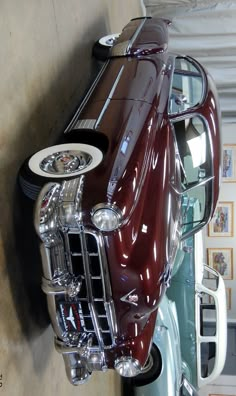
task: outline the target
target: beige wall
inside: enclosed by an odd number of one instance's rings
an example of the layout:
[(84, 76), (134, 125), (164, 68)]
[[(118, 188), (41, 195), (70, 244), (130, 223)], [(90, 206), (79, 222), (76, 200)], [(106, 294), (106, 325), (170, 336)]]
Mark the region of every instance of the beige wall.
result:
[[(236, 307), (235, 303), (236, 299), (236, 281), (235, 283), (236, 275), (236, 230), (235, 224), (236, 208), (236, 182), (222, 182), (220, 189), (219, 202), (228, 202), (232, 203), (233, 210), (232, 229), (232, 236), (228, 237), (208, 237), (206, 234), (206, 248), (210, 248), (219, 249), (223, 248), (232, 249), (232, 279), (228, 280), (225, 280), (225, 285), (227, 289), (230, 289), (231, 299), (229, 302), (228, 307), (229, 308), (227, 312), (229, 322), (236, 322)], [(222, 131), (222, 144), (236, 145), (235, 128), (235, 124), (223, 124)], [(235, 162), (233, 166), (235, 168), (236, 164)]]
[[(55, 137), (62, 131), (66, 121), (83, 94), (95, 69), (95, 64), (91, 58), (92, 44), (97, 38), (107, 33), (119, 31), (130, 18), (141, 15), (139, 0), (35, 0), (0, 0), (0, 104), (0, 273), (0, 381), (3, 385), (0, 389), (1, 394), (15, 396), (42, 395), (78, 394), (78, 390), (70, 386), (65, 379), (63, 359), (53, 350), (53, 335), (51, 329), (46, 325), (39, 327), (32, 319), (32, 311), (34, 307), (29, 299), (25, 282), (26, 273), (28, 273), (28, 284), (32, 284), (30, 276), (35, 274), (35, 263), (30, 261), (32, 257), (25, 257), (30, 264), (29, 268), (20, 263), (16, 241), (21, 240), (25, 224), (21, 223), (16, 237), (14, 223), (21, 213), (21, 207), (16, 205), (15, 186), (17, 171), (24, 158), (44, 146), (54, 141)], [(91, 392), (95, 395), (104, 394), (116, 394), (117, 379), (97, 374), (91, 383), (79, 391), (80, 395)], [(26, 236), (22, 241), (27, 249), (27, 243), (31, 244), (31, 239)], [(104, 391), (105, 384), (109, 387)]]
[[(233, 237), (208, 237), (206, 232), (205, 244), (207, 248), (212, 248), (216, 249), (223, 248), (232, 248), (233, 258), (232, 266), (233, 280), (225, 280), (225, 286), (231, 290), (231, 294), (230, 309), (227, 310), (228, 323), (236, 322), (236, 308), (235, 304), (236, 300), (236, 284), (235, 280), (236, 270), (236, 252), (235, 250), (236, 242), (235, 219), (236, 203), (236, 183), (221, 183), (219, 202), (232, 202), (234, 210)], [(236, 395), (236, 376), (220, 375), (211, 385), (207, 386), (200, 391), (200, 396), (207, 396), (211, 394), (224, 395), (230, 396), (231, 395)], [(222, 143), (225, 144), (236, 145), (235, 128), (235, 124), (223, 124), (222, 133)], [(228, 352), (231, 350), (228, 347)], [(207, 256), (206, 261), (207, 263)]]

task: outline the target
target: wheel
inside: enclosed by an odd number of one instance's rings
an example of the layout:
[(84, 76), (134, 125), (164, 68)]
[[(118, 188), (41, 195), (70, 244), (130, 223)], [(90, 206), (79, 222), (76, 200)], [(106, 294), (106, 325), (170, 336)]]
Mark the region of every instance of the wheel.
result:
[(42, 177), (55, 179), (63, 179), (77, 176), (93, 169), (102, 161), (103, 155), (101, 151), (97, 148), (86, 144), (71, 143), (52, 146), (44, 149), (34, 154), (28, 162), (29, 168), (33, 173)]
[(162, 367), (162, 363), (161, 354), (159, 350), (155, 344), (152, 344), (152, 346), (151, 351), (145, 366), (144, 367), (141, 374), (133, 378), (133, 382), (134, 386), (142, 386), (147, 385), (151, 383), (158, 378), (161, 372)]
[(103, 37), (99, 39), (99, 44), (103, 46), (111, 48), (114, 44), (114, 43), (119, 36), (121, 34), (117, 33), (113, 33), (115, 34), (111, 34)]
[(98, 148), (88, 144), (76, 143), (66, 143), (53, 146), (44, 149), (36, 153), (31, 157), (25, 161), (20, 170), (19, 175), (19, 182), (22, 192), (29, 198), (35, 200), (44, 184), (50, 181), (58, 181), (66, 179), (73, 178), (90, 171), (99, 165), (103, 158), (103, 152)]
[(93, 49), (93, 55), (97, 60), (101, 61), (105, 61), (108, 59), (110, 51), (111, 46), (112, 47), (119, 36), (119, 33), (114, 33), (116, 34), (111, 34), (103, 37), (94, 44)]
[(30, 173), (27, 162), (25, 161), (21, 168), (19, 172), (18, 179), (18, 183), (20, 187), (20, 189), (26, 197), (34, 201), (36, 200), (38, 196), (41, 189), (46, 182), (46, 181), (40, 183), (40, 181), (37, 182), (37, 180), (33, 180), (32, 176)]

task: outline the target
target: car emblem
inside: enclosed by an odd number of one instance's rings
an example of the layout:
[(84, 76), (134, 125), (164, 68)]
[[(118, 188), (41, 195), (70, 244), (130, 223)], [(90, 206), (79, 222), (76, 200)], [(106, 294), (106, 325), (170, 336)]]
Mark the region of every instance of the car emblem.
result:
[(61, 319), (60, 323), (61, 323), (63, 328), (66, 332), (71, 331), (76, 331), (80, 332), (83, 331), (84, 324), (83, 315), (80, 304), (72, 304), (64, 302), (63, 302), (59, 304), (60, 319)]
[(133, 293), (137, 290), (135, 289), (134, 289), (119, 299), (122, 301), (133, 305), (138, 306), (138, 295)]
[(67, 321), (70, 321), (74, 328), (77, 329), (75, 323), (75, 319), (74, 319), (72, 307), (70, 307), (69, 316), (67, 317), (66, 318)]

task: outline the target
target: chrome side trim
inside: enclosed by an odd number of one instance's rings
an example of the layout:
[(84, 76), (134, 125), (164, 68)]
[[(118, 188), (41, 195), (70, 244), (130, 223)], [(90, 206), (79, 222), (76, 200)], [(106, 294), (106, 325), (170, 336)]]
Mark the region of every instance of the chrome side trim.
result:
[(124, 69), (124, 65), (123, 65), (120, 70), (116, 77), (115, 81), (111, 89), (103, 107), (101, 111), (94, 127), (94, 129), (97, 129), (105, 112), (109, 105), (111, 100), (112, 100), (113, 95), (117, 86), (119, 82)]
[(79, 116), (81, 112), (87, 103), (92, 94), (102, 75), (108, 65), (109, 61), (105, 63), (99, 72), (96, 78), (88, 91), (80, 105), (76, 111), (74, 115), (68, 125), (64, 131), (64, 133), (67, 133), (74, 128), (79, 118)]
[(137, 38), (143, 27), (147, 19), (148, 18), (144, 18), (141, 22), (139, 26), (136, 30), (129, 42), (129, 44), (127, 48), (127, 54), (128, 52)]
[(96, 119), (79, 119), (74, 126), (73, 130), (74, 129), (94, 129), (95, 123), (96, 123)]
[[(81, 129), (87, 128), (96, 129), (99, 124), (102, 117), (111, 99), (110, 95), (113, 94), (112, 90), (115, 89), (116, 81), (107, 100), (103, 108), (97, 121), (92, 119), (90, 120), (79, 120), (79, 116), (92, 94), (101, 77), (109, 63), (109, 59), (102, 67), (93, 83), (87, 93), (80, 105), (76, 111), (73, 117), (64, 131), (65, 134), (69, 132), (70, 130), (75, 129)], [(147, 18), (143, 18), (130, 40), (126, 41), (122, 43), (115, 44), (111, 49), (111, 57), (122, 56), (126, 56), (138, 36), (144, 25)], [(87, 126), (84, 124), (87, 123)]]

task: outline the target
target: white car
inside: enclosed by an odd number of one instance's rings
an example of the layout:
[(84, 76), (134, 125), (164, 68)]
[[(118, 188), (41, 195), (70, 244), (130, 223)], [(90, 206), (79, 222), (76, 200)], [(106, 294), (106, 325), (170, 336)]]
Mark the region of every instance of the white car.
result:
[(198, 389), (214, 381), (222, 371), (225, 362), (227, 345), (227, 334), (226, 297), (224, 281), (219, 273), (208, 266), (204, 265), (202, 231), (193, 236), (189, 237), (178, 251), (176, 256), (171, 284), (167, 292), (168, 299), (165, 295), (159, 307), (153, 340), (153, 344), (158, 350), (161, 357), (161, 364), (158, 375), (151, 383), (150, 378), (150, 371), (132, 379), (132, 384), (136, 396), (163, 395), (163, 388), (168, 396), (196, 396)]
[(220, 374), (223, 369), (225, 363), (227, 346), (227, 314), (225, 285), (222, 276), (212, 268), (204, 264), (203, 255), (202, 231), (187, 239), (183, 247), (184, 254), (182, 262), (172, 279), (171, 285), (167, 291), (168, 298), (175, 301), (178, 317), (180, 335), (182, 360), (185, 367), (185, 375), (194, 387), (198, 389), (214, 381)]
[[(130, 381), (132, 384), (125, 384), (126, 388), (125, 394), (132, 394), (132, 390), (138, 396), (163, 395), (163, 390), (165, 390), (165, 394), (169, 396), (197, 396), (197, 392), (189, 382), (184, 374), (184, 370), (185, 366), (182, 361), (181, 356), (180, 337), (176, 306), (174, 302), (169, 300), (165, 294), (162, 300), (159, 307), (153, 339), (153, 343), (160, 353), (161, 359), (161, 364), (158, 377), (152, 382), (149, 381), (150, 371), (144, 372), (140, 375)], [(131, 385), (131, 389), (128, 393), (128, 386)]]

